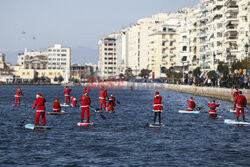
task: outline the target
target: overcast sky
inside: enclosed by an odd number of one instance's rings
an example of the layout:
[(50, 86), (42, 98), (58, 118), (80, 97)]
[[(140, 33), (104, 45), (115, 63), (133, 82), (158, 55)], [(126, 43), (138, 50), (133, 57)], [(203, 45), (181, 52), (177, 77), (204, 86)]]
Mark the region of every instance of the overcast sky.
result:
[[(200, 0), (0, 0), (0, 52), (13, 52), (18, 51), (25, 47), (30, 49), (34, 48), (38, 50), (42, 48), (46, 48), (56, 43), (60, 43), (73, 49), (77, 47), (86, 47), (92, 49), (98, 49), (97, 42), (104, 35), (108, 35), (114, 31), (118, 31), (130, 24), (135, 23), (139, 18), (150, 17), (154, 14), (162, 12), (172, 12), (184, 7), (192, 7), (197, 4)], [(21, 32), (25, 32), (24, 36)], [(36, 40), (32, 40), (34, 36)]]

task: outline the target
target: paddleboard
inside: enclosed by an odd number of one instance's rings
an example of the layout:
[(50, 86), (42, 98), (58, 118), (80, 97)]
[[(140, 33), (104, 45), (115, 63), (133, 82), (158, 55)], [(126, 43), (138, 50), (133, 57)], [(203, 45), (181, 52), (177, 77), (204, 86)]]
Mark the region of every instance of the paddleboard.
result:
[(98, 113), (103, 112), (103, 110), (99, 110), (99, 108), (97, 111), (97, 109), (94, 111)]
[(84, 120), (82, 123), (80, 122), (77, 123), (78, 126), (84, 126), (93, 125), (93, 122), (91, 120), (88, 124), (87, 120)]
[(250, 125), (250, 122), (245, 122), (228, 119), (226, 119), (225, 118), (224, 123), (229, 124), (243, 125)]
[(36, 126), (33, 124), (26, 124), (25, 127), (25, 129), (34, 130), (50, 130), (51, 128), (52, 127), (46, 126)]
[(230, 112), (236, 113), (236, 110), (230, 109)]
[(69, 107), (69, 105), (67, 104), (60, 104), (62, 108), (63, 107)]
[(72, 108), (78, 108), (80, 106), (78, 105), (74, 105), (76, 106), (70, 105)]
[(48, 115), (61, 115), (67, 113), (64, 111), (60, 111), (62, 112), (48, 112)]
[(155, 123), (153, 126), (153, 123), (148, 125), (150, 126), (148, 127), (153, 128), (161, 128), (165, 126), (165, 125), (161, 123), (159, 126), (159, 123)]
[(180, 110), (177, 112), (182, 113), (195, 114), (199, 114), (201, 112), (199, 111), (188, 111)]

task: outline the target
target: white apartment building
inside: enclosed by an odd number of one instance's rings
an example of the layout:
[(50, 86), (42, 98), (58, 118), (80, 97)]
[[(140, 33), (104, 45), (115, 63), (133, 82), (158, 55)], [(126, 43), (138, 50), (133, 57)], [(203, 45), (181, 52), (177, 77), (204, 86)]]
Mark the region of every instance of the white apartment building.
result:
[(118, 34), (117, 33), (113, 33), (113, 34), (103, 37), (98, 43), (99, 47), (99, 55), (98, 68), (99, 72), (98, 73), (100, 77), (104, 79), (112, 78), (116, 78), (120, 75), (119, 74), (117, 71), (117, 67), (116, 62), (117, 64), (116, 46), (116, 42)]
[(59, 44), (55, 44), (53, 47), (49, 47), (47, 51), (48, 59), (48, 70), (51, 71), (55, 71), (56, 73), (60, 72), (60, 73), (64, 79), (64, 82), (68, 83), (70, 77), (70, 73), (71, 55), (71, 49), (68, 47), (63, 47)]

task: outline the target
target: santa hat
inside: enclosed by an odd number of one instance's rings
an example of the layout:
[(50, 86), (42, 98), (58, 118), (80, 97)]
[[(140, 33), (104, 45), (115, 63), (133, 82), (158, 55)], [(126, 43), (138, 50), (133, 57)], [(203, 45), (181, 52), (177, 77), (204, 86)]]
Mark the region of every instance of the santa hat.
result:
[(83, 93), (85, 95), (87, 95), (87, 91), (84, 90)]
[(68, 88), (68, 86), (65, 86), (65, 88)]
[(212, 103), (215, 103), (215, 100), (212, 100)]
[(236, 88), (236, 91), (238, 91), (238, 88)]
[(101, 86), (101, 89), (104, 89), (104, 86)]
[(54, 101), (58, 101), (58, 97), (57, 99), (56, 97)]
[(191, 102), (193, 99), (193, 97), (190, 97)]
[(107, 100), (112, 101), (113, 99), (111, 97)]
[(159, 91), (155, 92), (155, 96), (159, 96), (159, 92), (157, 92)]
[(42, 97), (42, 94), (38, 93), (36, 95), (37, 99), (38, 97)]
[(115, 95), (111, 94), (111, 98), (112, 97)]

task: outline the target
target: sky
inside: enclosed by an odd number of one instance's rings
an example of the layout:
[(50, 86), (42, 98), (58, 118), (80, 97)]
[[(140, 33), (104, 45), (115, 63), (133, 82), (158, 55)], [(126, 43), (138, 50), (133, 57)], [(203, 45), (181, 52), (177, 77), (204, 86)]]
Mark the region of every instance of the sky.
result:
[(72, 53), (72, 60), (76, 62), (90, 62), (97, 63), (98, 53), (98, 40), (104, 36), (112, 33), (137, 22), (138, 19), (150, 17), (154, 14), (165, 12), (173, 12), (185, 7), (193, 8), (200, 0), (0, 0), (0, 52), (5, 53), (7, 61), (15, 64), (17, 57), (17, 52), (21, 51), (25, 48), (39, 50), (46, 50), (47, 47), (56, 44), (61, 44), (65, 46), (71, 47)]

